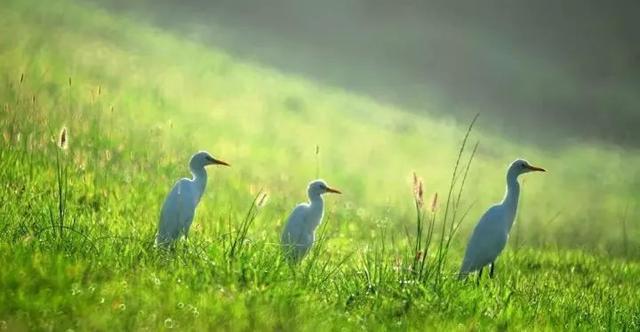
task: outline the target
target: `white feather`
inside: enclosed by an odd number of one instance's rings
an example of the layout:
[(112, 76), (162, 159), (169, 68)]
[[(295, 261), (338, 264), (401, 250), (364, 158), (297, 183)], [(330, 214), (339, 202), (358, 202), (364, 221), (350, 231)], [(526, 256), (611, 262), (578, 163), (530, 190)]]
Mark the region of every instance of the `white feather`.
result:
[(329, 188), (323, 180), (316, 180), (309, 184), (308, 191), (309, 203), (301, 203), (294, 208), (287, 220), (281, 236), (281, 245), (284, 257), (291, 263), (299, 263), (308, 253), (315, 241), (315, 231), (322, 221), (324, 210), (324, 202), (321, 194), (329, 192), (340, 193), (339, 191)]
[(519, 197), (520, 187), (517, 179), (519, 175), (532, 171), (545, 171), (543, 169), (532, 166), (527, 162), (523, 160), (516, 160), (510, 166), (507, 171), (507, 188), (505, 196), (502, 202), (489, 208), (483, 215), (475, 227), (467, 245), (464, 258), (459, 273), (459, 277), (463, 278), (470, 273), (476, 271), (481, 270), (485, 265), (493, 264), (504, 249), (506, 245), (512, 225), (515, 220)]
[(182, 236), (188, 236), (189, 230), (195, 215), (195, 210), (204, 192), (207, 181), (207, 174), (204, 166), (215, 164), (229, 165), (226, 163), (216, 159), (206, 152), (197, 152), (190, 160), (189, 166), (193, 177), (192, 179), (183, 178), (176, 183), (166, 198), (162, 206), (156, 239), (156, 245), (162, 246), (170, 244)]

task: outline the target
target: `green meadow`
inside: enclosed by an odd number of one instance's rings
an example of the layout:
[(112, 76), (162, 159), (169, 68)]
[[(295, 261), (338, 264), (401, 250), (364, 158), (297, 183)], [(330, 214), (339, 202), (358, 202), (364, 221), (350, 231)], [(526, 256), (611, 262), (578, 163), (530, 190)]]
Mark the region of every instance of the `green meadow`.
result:
[[(224, 52), (83, 3), (64, 0), (44, 4), (34, 0), (4, 0), (0, 8), (0, 330), (453, 330), (640, 330), (640, 205), (640, 152), (602, 143), (550, 139), (540, 132), (542, 144), (502, 134), (489, 117), (481, 114), (465, 140), (469, 123), (406, 110), (236, 58)], [(457, 281), (456, 276), (468, 237), (483, 210), (504, 196), (506, 166), (517, 157), (546, 168), (548, 173), (524, 175), (519, 213), (507, 247), (498, 260), (495, 279)], [(187, 242), (182, 240), (172, 252), (159, 251), (153, 244), (162, 201), (177, 179), (189, 176), (188, 157), (202, 149), (230, 163), (232, 168), (208, 167), (209, 180)], [(319, 242), (302, 265), (292, 268), (282, 261), (278, 240), (285, 219), (295, 204), (306, 200), (306, 185), (320, 177), (344, 193), (328, 197)], [(433, 226), (432, 242), (416, 252), (416, 240), (427, 241), (417, 230), (417, 214), (425, 227)], [(413, 173), (424, 182), (424, 206), (416, 210)], [(67, 148), (57, 145), (62, 127), (67, 128)], [(253, 204), (260, 193), (268, 195), (263, 204)], [(415, 260), (424, 260), (422, 271), (416, 272)]]

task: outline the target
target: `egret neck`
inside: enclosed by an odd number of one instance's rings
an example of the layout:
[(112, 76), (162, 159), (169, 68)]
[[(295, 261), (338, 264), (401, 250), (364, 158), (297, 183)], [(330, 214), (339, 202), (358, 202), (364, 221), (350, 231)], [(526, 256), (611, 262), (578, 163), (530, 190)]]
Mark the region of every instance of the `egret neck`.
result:
[(309, 221), (308, 227), (310, 231), (314, 231), (319, 225), (321, 221), (323, 215), (324, 205), (324, 201), (321, 194), (314, 192), (309, 192), (308, 195), (310, 201), (309, 210), (309, 215), (312, 216)]
[(191, 172), (193, 176), (192, 181), (194, 184), (197, 191), (196, 196), (196, 203), (198, 203), (205, 189), (207, 182), (207, 173), (204, 167), (199, 167), (194, 168), (191, 168)]
[(506, 176), (507, 184), (506, 193), (502, 203), (503, 208), (505, 209), (506, 215), (505, 219), (507, 223), (507, 229), (509, 232), (511, 228), (515, 219), (519, 199), (520, 187), (518, 180), (519, 173), (514, 169), (510, 169)]

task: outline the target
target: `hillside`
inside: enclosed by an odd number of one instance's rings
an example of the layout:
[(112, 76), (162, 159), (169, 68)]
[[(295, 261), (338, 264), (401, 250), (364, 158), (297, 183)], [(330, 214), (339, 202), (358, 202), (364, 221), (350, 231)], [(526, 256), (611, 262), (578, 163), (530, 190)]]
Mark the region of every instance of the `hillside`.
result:
[[(635, 15), (640, 9), (636, 1), (609, 2), (568, 0), (561, 3), (551, 0), (536, 1), (516, 0), (512, 1), (434, 0), (423, 1), (331, 0), (313, 3), (288, 0), (277, 0), (266, 3), (226, 1), (135, 1), (109, 0), (95, 2), (114, 12), (177, 34), (180, 38), (189, 39), (229, 51), (237, 58), (248, 59), (379, 100), (404, 107), (416, 113), (455, 118), (460, 122), (480, 111), (492, 129), (519, 135), (539, 145), (562, 145), (566, 139), (609, 142), (637, 148), (640, 137), (632, 124), (640, 122), (638, 107), (640, 44), (636, 31), (640, 29)], [(541, 141), (539, 131), (544, 131), (546, 139)]]

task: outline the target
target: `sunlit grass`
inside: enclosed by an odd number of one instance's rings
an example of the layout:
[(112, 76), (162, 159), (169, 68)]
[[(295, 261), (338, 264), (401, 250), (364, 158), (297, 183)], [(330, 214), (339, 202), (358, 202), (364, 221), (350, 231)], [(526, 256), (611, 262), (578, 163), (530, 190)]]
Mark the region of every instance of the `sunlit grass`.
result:
[[(568, 144), (546, 148), (484, 130), (481, 115), (467, 144), (479, 143), (460, 199), (454, 190), (451, 203), (460, 205), (455, 221), (471, 207), (454, 238), (442, 237), (442, 221), (453, 169), (467, 125), (423, 117), (232, 58), (220, 52), (91, 8), (64, 1), (42, 6), (33, 1), (10, 1), (0, 6), (0, 67), (2, 99), (0, 157), (0, 262), (0, 320), (12, 328), (64, 329), (303, 329), (342, 328), (391, 329), (436, 327), (462, 329), (483, 326), (522, 328), (541, 327), (578, 329), (595, 327), (639, 329), (640, 266), (632, 260), (640, 256), (636, 203), (640, 195), (639, 154), (598, 144)], [(509, 247), (497, 264), (497, 279), (476, 285), (454, 281), (466, 237), (483, 208), (503, 196), (506, 165), (521, 156), (550, 170), (549, 174), (524, 177), (522, 208)], [(161, 202), (175, 180), (188, 174), (188, 157), (203, 148), (234, 164), (231, 169), (209, 169), (209, 186), (198, 209), (188, 244), (182, 242), (174, 253), (154, 251), (153, 240)], [(277, 240), (284, 219), (295, 204), (305, 199), (305, 186), (318, 174), (346, 192), (342, 197), (328, 198), (320, 243), (296, 272), (281, 261)], [(438, 263), (438, 241), (451, 241), (438, 284), (431, 278), (409, 278), (416, 259), (416, 207), (412, 201), (412, 172), (423, 178), (423, 195), (441, 197), (433, 209), (435, 228), (427, 269)], [(62, 152), (56, 143), (61, 127), (68, 127), (68, 148)], [(267, 205), (251, 208), (261, 189), (269, 193)]]

